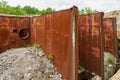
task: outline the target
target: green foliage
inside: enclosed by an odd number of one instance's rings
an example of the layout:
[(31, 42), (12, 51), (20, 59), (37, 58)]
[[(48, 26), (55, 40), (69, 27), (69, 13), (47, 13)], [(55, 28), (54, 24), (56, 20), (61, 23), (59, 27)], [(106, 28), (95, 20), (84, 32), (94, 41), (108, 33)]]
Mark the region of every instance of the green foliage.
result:
[(24, 46), (25, 48), (32, 47), (32, 45), (26, 44)]
[(33, 43), (35, 44), (32, 45), (39, 49), (40, 48), (40, 44)]
[(41, 11), (42, 15), (52, 13), (54, 11), (56, 11), (51, 9), (52, 8), (46, 8), (48, 9), (44, 9)]
[(48, 57), (51, 61), (52, 60), (54, 59), (54, 54), (49, 54)]
[(35, 43), (31, 45), (27, 44), (24, 45), (25, 48), (34, 46), (35, 48), (39, 49), (40, 48), (40, 44)]
[(97, 13), (97, 10), (93, 10), (89, 8), (86, 8), (79, 11), (79, 13), (80, 15), (85, 14), (90, 14)]
[[(29, 6), (24, 6), (23, 8), (19, 5), (15, 6), (17, 7), (12, 7), (8, 5), (6, 1), (2, 0), (0, 3), (0, 14), (6, 14), (19, 15), (42, 15), (51, 13), (55, 11), (54, 9), (50, 8), (45, 9), (41, 10), (38, 10), (37, 8)], [(90, 14), (95, 13), (98, 11), (94, 10), (89, 9), (91, 8), (85, 8), (87, 9), (83, 9), (79, 11), (79, 14)]]
[(80, 72), (82, 72), (86, 70), (81, 66), (79, 64), (79, 68)]
[(42, 10), (42, 11), (37, 9), (37, 8), (29, 6), (24, 6), (23, 8), (19, 5), (15, 7), (10, 7), (12, 6), (7, 5), (7, 2), (3, 0), (0, 2), (0, 14), (6, 14), (19, 15), (42, 15), (51, 13), (55, 11), (54, 9), (49, 8)]
[(26, 13), (30, 14), (28, 15), (38, 14), (39, 12), (39, 10), (33, 7), (29, 6), (26, 6), (21, 9), (27, 12)]
[(48, 60), (49, 59), (52, 64), (53, 62), (55, 57), (54, 54), (49, 54), (48, 56)]
[(108, 56), (108, 64), (113, 64), (114, 61), (112, 56)]

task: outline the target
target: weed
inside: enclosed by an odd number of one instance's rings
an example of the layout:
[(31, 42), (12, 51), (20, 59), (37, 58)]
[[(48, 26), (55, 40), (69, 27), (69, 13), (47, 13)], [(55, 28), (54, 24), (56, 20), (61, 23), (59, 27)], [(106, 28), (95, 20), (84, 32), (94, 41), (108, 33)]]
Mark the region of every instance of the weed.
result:
[(40, 48), (40, 44), (38, 44), (34, 43), (33, 46), (35, 46), (37, 49)]
[(51, 62), (53, 63), (55, 57), (54, 54), (50, 54), (49, 53), (48, 58), (50, 61)]
[(79, 64), (79, 68), (80, 72), (82, 72), (86, 70), (81, 66)]

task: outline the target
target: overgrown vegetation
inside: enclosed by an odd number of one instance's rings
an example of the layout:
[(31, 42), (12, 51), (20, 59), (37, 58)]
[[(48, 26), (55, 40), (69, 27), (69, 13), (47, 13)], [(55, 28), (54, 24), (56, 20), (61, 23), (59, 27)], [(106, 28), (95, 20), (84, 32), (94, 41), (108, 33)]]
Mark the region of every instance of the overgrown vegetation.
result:
[(44, 9), (42, 10), (38, 10), (37, 8), (29, 6), (26, 6), (22, 7), (19, 5), (15, 7), (10, 7), (12, 6), (8, 5), (6, 1), (2, 0), (0, 3), (0, 14), (6, 14), (19, 15), (42, 15), (54, 12), (55, 10), (51, 8)]
[(55, 59), (54, 53), (53, 55), (52, 53), (48, 55), (48, 58), (52, 64), (54, 61), (54, 57)]
[[(18, 15), (27, 15), (25, 16), (32, 15), (42, 15), (51, 13), (55, 11), (55, 9), (49, 8), (41, 10), (38, 10), (37, 8), (29, 6), (26, 6), (22, 7), (19, 5), (15, 7), (13, 7), (9, 5), (8, 5), (6, 1), (2, 0), (0, 3), (0, 14), (5, 14)], [(89, 8), (87, 8), (79, 10), (79, 13), (80, 15), (84, 14), (88, 14), (97, 13), (97, 10), (93, 10)]]
[(79, 64), (79, 69), (80, 73), (86, 70), (81, 66)]
[(79, 14), (81, 15), (86, 14), (91, 14), (99, 12), (97, 10), (93, 10), (89, 8), (84, 8), (86, 9), (79, 10)]

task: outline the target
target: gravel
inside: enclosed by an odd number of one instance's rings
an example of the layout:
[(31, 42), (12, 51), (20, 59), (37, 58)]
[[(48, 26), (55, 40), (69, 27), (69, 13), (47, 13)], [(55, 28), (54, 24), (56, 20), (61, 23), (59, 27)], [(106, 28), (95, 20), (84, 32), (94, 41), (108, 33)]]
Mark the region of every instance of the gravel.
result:
[[(11, 49), (4, 52), (0, 54), (0, 80), (63, 80), (62, 77), (62, 75), (58, 73), (55, 67), (47, 58), (41, 48), (40, 48), (33, 46), (34, 47), (19, 48), (15, 49)], [(114, 63), (115, 62), (115, 58), (111, 55), (109, 53), (105, 52), (104, 58), (105, 64), (104, 63), (105, 69), (105, 80), (108, 80), (114, 73), (115, 69), (115, 65), (111, 63)], [(101, 80), (99, 76), (95, 76), (92, 80)], [(112, 78), (111, 80), (113, 80)]]
[(11, 49), (0, 54), (0, 80), (62, 80), (62, 75), (58, 73), (56, 69), (52, 63), (47, 59), (44, 53), (40, 48), (34, 46), (32, 47), (23, 48)]

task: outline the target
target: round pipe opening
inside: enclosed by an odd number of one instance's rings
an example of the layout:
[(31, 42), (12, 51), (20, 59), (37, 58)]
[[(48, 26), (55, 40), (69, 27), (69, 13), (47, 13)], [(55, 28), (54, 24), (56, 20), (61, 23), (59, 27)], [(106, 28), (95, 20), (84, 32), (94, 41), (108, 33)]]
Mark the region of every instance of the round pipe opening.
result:
[(21, 39), (27, 39), (30, 35), (29, 31), (26, 29), (24, 28), (20, 30), (19, 35)]

